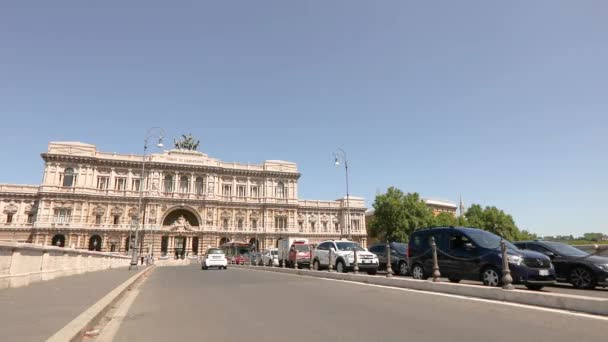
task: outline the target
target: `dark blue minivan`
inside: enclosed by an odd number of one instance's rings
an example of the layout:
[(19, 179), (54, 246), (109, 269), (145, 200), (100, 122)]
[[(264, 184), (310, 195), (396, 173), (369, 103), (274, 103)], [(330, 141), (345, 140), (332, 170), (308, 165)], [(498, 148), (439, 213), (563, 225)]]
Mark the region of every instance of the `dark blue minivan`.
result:
[[(425, 279), (431, 276), (433, 265), (431, 246), (431, 237), (435, 238), (437, 248), (438, 262), (441, 275), (456, 283), (462, 280), (478, 280), (489, 286), (500, 286), (502, 275), (502, 256), (500, 246), (501, 237), (489, 232), (475, 228), (459, 227), (438, 227), (415, 230), (410, 236), (408, 253), (409, 257), (410, 273), (415, 279)], [(523, 284), (530, 289), (539, 290), (546, 285), (555, 283), (555, 271), (549, 257), (540, 253), (526, 250), (521, 250), (511, 243), (506, 241), (509, 266), (514, 284)]]

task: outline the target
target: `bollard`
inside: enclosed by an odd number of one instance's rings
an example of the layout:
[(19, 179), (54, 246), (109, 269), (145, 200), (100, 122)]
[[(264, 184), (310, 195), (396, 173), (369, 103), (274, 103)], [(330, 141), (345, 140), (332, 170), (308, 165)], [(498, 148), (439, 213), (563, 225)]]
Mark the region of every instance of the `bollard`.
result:
[(298, 270), (296, 269), (298, 269), (297, 254), (297, 249), (294, 256), (294, 269)]
[(393, 273), (391, 261), (391, 251), (390, 244), (387, 244), (386, 249), (387, 249), (386, 254), (387, 252), (387, 260), (386, 273), (387, 271), (386, 277), (390, 277), (389, 278), (393, 276)]
[(286, 262), (285, 257), (283, 252), (282, 257), (282, 268), (286, 268)]
[(328, 272), (333, 272), (333, 269), (332, 260), (331, 260), (333, 248), (330, 248), (329, 251), (328, 268)]
[(437, 253), (437, 249), (434, 237), (431, 237), (431, 242), (433, 262), (433, 266), (432, 281), (435, 282), (439, 282), (439, 279), (441, 275), (440, 272), (438, 262)]
[(355, 248), (354, 253), (354, 266), (353, 270), (354, 274), (358, 274), (359, 272), (358, 257), (357, 252), (357, 248)]
[(503, 285), (502, 288), (506, 290), (512, 290), (515, 288), (512, 284), (513, 281), (509, 267), (507, 250), (506, 245), (504, 239), (501, 239), (500, 245), (502, 254), (503, 264), (503, 268), (502, 272), (503, 274), (502, 281)]

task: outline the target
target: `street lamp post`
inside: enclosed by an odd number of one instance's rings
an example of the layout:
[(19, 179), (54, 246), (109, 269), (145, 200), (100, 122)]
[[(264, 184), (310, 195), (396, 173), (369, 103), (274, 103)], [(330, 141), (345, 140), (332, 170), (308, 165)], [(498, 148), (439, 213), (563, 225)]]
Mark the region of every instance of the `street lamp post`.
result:
[(153, 127), (148, 129), (146, 136), (144, 140), (144, 150), (142, 160), (142, 165), (141, 174), (139, 190), (138, 209), (137, 224), (135, 228), (134, 246), (132, 248), (132, 256), (130, 265), (128, 270), (133, 270), (137, 269), (138, 250), (139, 246), (138, 238), (140, 226), (142, 225), (142, 208), (143, 192), (143, 188), (145, 184), (145, 171), (146, 155), (148, 144), (148, 140), (153, 136), (158, 136), (158, 140), (157, 147), (162, 148), (163, 144), (162, 140), (165, 134), (164, 130), (159, 127)]
[(347, 235), (349, 240), (352, 240), (351, 231), (350, 213), (349, 196), (349, 191), (348, 168), (348, 162), (346, 153), (342, 148), (337, 148), (336, 152), (334, 152), (335, 166), (339, 166), (341, 159), (344, 164), (345, 171), (346, 187), (346, 211), (347, 215), (346, 219)]

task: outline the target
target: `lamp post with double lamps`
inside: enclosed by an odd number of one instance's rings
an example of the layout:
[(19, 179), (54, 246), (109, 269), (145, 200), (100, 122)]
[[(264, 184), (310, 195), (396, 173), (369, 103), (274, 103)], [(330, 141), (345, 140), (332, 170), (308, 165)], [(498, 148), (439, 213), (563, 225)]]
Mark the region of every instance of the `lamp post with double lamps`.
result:
[(132, 248), (132, 256), (130, 265), (128, 270), (133, 270), (137, 269), (138, 260), (138, 255), (139, 241), (138, 243), (140, 225), (142, 225), (142, 218), (143, 216), (142, 211), (143, 189), (145, 182), (145, 171), (146, 155), (148, 144), (148, 140), (152, 137), (158, 137), (157, 147), (161, 148), (164, 146), (162, 140), (165, 135), (165, 131), (159, 127), (153, 127), (148, 129), (144, 141), (144, 151), (142, 159), (141, 179), (139, 189), (138, 209), (137, 224), (135, 228), (134, 246)]
[(347, 235), (349, 240), (352, 240), (351, 231), (350, 215), (349, 194), (348, 166), (348, 162), (346, 153), (342, 148), (338, 148), (334, 154), (335, 166), (340, 166), (340, 160), (344, 163), (345, 172), (346, 186), (346, 219)]

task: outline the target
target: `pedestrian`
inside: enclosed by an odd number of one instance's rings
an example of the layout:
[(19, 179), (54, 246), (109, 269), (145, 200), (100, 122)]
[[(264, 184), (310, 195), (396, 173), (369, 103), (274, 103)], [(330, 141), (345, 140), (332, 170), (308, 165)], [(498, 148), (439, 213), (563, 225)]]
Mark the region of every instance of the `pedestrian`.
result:
[(141, 265), (143, 265), (144, 261), (144, 256), (142, 256), (140, 257), (141, 261)]

